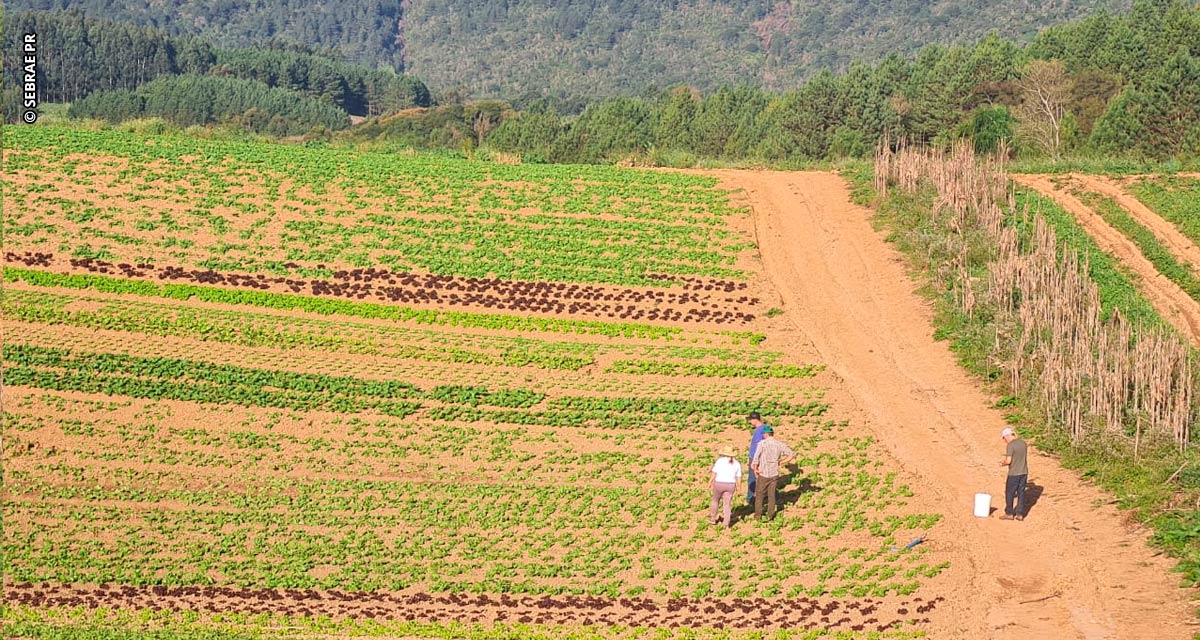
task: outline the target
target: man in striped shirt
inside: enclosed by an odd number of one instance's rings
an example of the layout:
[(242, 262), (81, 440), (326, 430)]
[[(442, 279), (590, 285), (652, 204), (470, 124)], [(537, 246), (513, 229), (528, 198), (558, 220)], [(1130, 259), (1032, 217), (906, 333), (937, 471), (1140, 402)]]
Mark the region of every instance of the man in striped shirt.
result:
[(763, 429), (763, 439), (757, 446), (750, 465), (756, 479), (754, 506), (755, 519), (761, 519), (763, 511), (763, 497), (767, 496), (768, 508), (768, 519), (774, 519), (776, 512), (776, 492), (782, 467), (796, 460), (796, 455), (786, 444), (774, 437), (772, 427), (766, 425)]

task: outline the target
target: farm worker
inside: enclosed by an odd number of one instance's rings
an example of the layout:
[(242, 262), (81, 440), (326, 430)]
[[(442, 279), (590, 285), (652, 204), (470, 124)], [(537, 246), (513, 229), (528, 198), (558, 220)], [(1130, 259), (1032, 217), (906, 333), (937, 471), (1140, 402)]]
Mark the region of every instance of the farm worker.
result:
[(740, 463), (736, 458), (736, 449), (731, 445), (727, 445), (719, 451), (719, 456), (711, 470), (709, 486), (712, 493), (712, 499), (709, 519), (713, 524), (717, 523), (718, 504), (723, 502), (723, 512), (725, 528), (731, 528), (731, 520), (732, 498), (742, 475), (742, 469)]
[[(747, 419), (754, 429), (750, 443), (749, 450), (748, 460), (753, 460), (757, 446), (763, 438), (764, 429), (770, 426), (762, 421), (760, 413), (756, 411), (750, 413)], [(753, 501), (755, 493), (756, 483), (756, 477), (752, 470), (748, 477), (748, 491), (746, 501), (748, 505)]]
[(776, 503), (778, 483), (782, 467), (796, 460), (796, 455), (786, 444), (775, 438), (773, 428), (766, 424), (763, 428), (763, 439), (755, 449), (755, 454), (750, 463), (751, 470), (757, 478), (754, 496), (754, 514), (756, 519), (762, 519), (763, 499), (766, 495), (768, 502), (768, 519), (774, 519), (776, 512)]
[(1018, 437), (1011, 428), (1004, 428), (1001, 434), (1001, 438), (1006, 444), (1005, 454), (999, 464), (1008, 467), (1005, 492), (1005, 506), (1004, 515), (999, 519), (1006, 520), (1016, 520), (1020, 521), (1024, 519), (1026, 510), (1025, 497), (1028, 476), (1027, 453), (1027, 446), (1024, 440)]

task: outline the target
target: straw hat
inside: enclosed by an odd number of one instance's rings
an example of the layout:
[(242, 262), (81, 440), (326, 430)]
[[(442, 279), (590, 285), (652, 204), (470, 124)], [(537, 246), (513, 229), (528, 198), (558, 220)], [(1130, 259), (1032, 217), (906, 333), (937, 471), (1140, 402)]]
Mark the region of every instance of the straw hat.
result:
[(736, 449), (731, 445), (726, 445), (717, 452), (721, 456), (727, 456), (735, 459), (738, 453)]

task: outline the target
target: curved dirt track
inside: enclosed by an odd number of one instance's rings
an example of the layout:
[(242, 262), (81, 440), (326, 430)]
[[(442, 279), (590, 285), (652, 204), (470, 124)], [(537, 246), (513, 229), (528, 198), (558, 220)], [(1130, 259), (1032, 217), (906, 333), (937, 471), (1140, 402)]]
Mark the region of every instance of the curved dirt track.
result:
[(1030, 482), (1044, 491), (1024, 523), (972, 517), (973, 494), (991, 492), (993, 508), (1002, 504), (1004, 476), (997, 463), (1004, 450), (998, 436), (1005, 423), (976, 383), (958, 366), (946, 345), (932, 340), (931, 311), (915, 292), (900, 256), (869, 223), (871, 212), (850, 202), (846, 182), (832, 173), (712, 172), (729, 186), (744, 188), (752, 205), (765, 273), (783, 298), (785, 314), (812, 343), (787, 347), (801, 353), (814, 348), (844, 383), (851, 418), (863, 421), (922, 484), (916, 490), (931, 494), (946, 506), (932, 542), (956, 551), (953, 569), (962, 578), (930, 621), (931, 638), (1161, 639), (1191, 637), (1189, 592), (1178, 588), (1169, 563), (1146, 546), (1147, 531), (1133, 529), (1107, 496), (1043, 455), (1032, 454)]
[[(1034, 175), (1017, 175), (1015, 180), (1048, 196), (1074, 216), (1079, 223), (1102, 250), (1114, 256), (1126, 267), (1138, 276), (1139, 282), (1135, 283), (1161, 316), (1184, 335), (1196, 346), (1200, 346), (1200, 304), (1175, 283), (1160, 273), (1152, 263), (1143, 255), (1138, 245), (1109, 224), (1064, 187), (1057, 186), (1048, 176)], [(1159, 237), (1161, 229), (1150, 228)], [(1097, 191), (1105, 195), (1111, 195), (1102, 191)], [(1133, 214), (1140, 221), (1140, 216)]]
[(1160, 216), (1128, 192), (1117, 182), (1107, 177), (1072, 173), (1071, 178), (1088, 190), (1111, 198), (1136, 220), (1152, 232), (1158, 240), (1164, 244), (1178, 260), (1191, 265), (1193, 269), (1200, 269), (1200, 248), (1173, 224)]

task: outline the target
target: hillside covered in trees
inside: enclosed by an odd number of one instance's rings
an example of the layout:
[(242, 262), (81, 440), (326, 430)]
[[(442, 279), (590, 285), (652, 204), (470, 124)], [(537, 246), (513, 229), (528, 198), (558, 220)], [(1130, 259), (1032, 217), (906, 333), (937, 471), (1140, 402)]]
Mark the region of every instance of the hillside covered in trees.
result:
[(1139, 0), (1130, 11), (1116, 16), (1105, 12), (1045, 30), (1027, 45), (993, 36), (964, 47), (927, 46), (911, 57), (891, 54), (876, 64), (856, 63), (841, 75), (825, 71), (780, 93), (742, 84), (706, 92), (682, 85), (639, 96), (632, 95), (593, 101), (580, 110), (553, 100), (532, 101), (518, 111), (496, 100), (444, 106), (422, 114), (363, 124), (346, 135), (410, 146), (442, 146), (453, 139), (552, 162), (610, 162), (633, 158), (659, 164), (686, 164), (696, 158), (778, 162), (868, 155), (881, 136), (941, 145), (962, 137), (973, 139), (978, 151), (994, 150), (1002, 141), (1022, 155), (1054, 158), (1082, 152), (1151, 159), (1200, 157), (1200, 7), (1184, 0)]
[(380, 0), (241, 2), (206, 0), (14, 0), (6, 3), (6, 11), (79, 9), (91, 16), (157, 27), (173, 35), (198, 35), (225, 49), (261, 46), (270, 41), (296, 43), (331, 53), (346, 61), (407, 71), (444, 90), (461, 88), (474, 97), (579, 96), (591, 98), (630, 94), (682, 82), (707, 92), (725, 84), (746, 83), (772, 90), (785, 90), (825, 69), (843, 71), (854, 61), (876, 62), (889, 54), (910, 54), (926, 44), (970, 43), (993, 31), (1007, 38), (1025, 39), (1044, 27), (1103, 9), (1117, 12), (1128, 8), (1129, 0), (1077, 0), (1049, 3), (1032, 0), (959, 0), (952, 2), (857, 0), (814, 0), (806, 3), (771, 0)]
[[(418, 78), (336, 60), (299, 46), (276, 43), (264, 48), (220, 49), (195, 36), (170, 36), (158, 29), (90, 19), (77, 12), (25, 13), (8, 16), (6, 119), (15, 121), (16, 39), (27, 29), (37, 29), (43, 44), (42, 100), (72, 102), (70, 116), (111, 121), (155, 116), (176, 125), (218, 125), (275, 135), (321, 137), (343, 129), (336, 141), (390, 148), (486, 149), (520, 154), (526, 162), (614, 162), (628, 160), (672, 165), (689, 164), (699, 158), (775, 163), (866, 156), (882, 136), (935, 145), (970, 137), (981, 152), (1005, 144), (1022, 156), (1061, 157), (1085, 152), (1136, 159), (1200, 158), (1200, 6), (1189, 0), (1138, 0), (1127, 13), (1104, 12), (1043, 30), (1028, 43), (992, 35), (969, 45), (929, 45), (910, 55), (889, 54), (876, 63), (854, 63), (843, 73), (824, 71), (777, 91), (748, 81), (707, 90), (684, 83), (595, 99), (522, 96), (474, 101), (461, 91), (442, 91), (437, 102)], [(352, 128), (350, 115), (366, 119)]]
[(329, 58), (303, 47), (281, 45), (230, 50), (220, 49), (200, 37), (173, 36), (160, 29), (91, 18), (76, 12), (14, 12), (5, 15), (3, 65), (6, 72), (4, 100), (6, 121), (14, 121), (22, 73), (20, 40), (25, 32), (39, 34), (39, 92), (42, 102), (73, 102), (72, 115), (116, 121), (144, 116), (159, 117), (180, 125), (215, 124), (237, 118), (252, 130), (275, 134), (298, 133), (317, 127), (336, 129), (348, 126), (350, 116), (377, 115), (430, 104), (430, 92), (420, 80), (388, 69), (374, 69)]

